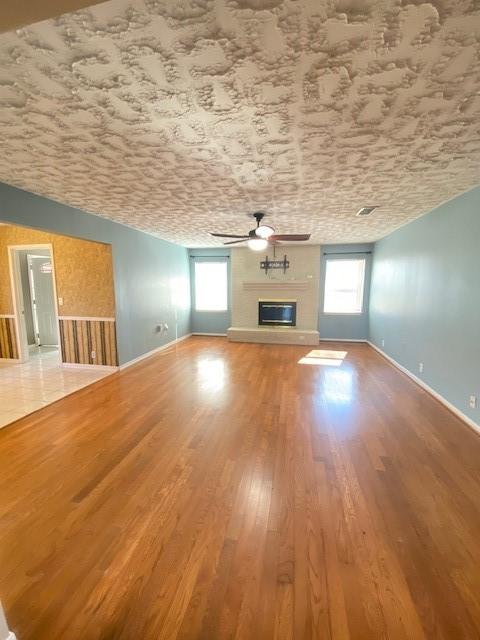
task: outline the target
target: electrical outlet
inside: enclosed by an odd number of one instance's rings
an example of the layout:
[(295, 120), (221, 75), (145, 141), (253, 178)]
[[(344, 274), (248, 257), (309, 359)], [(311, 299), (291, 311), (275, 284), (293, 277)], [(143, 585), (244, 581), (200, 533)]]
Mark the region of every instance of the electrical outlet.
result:
[(475, 395), (471, 395), (469, 400), (469, 404), (470, 408), (476, 408), (477, 404), (477, 399)]
[(420, 362), (418, 366), (419, 373), (423, 373), (424, 369), (424, 365), (423, 362)]
[(93, 350), (91, 352), (91, 359), (94, 360), (96, 359), (96, 352), (97, 351)]
[(64, 301), (63, 297), (58, 297), (58, 304), (59, 306), (63, 306), (64, 302)]
[(383, 338), (381, 341), (381, 346), (384, 347), (385, 345), (385, 341)]

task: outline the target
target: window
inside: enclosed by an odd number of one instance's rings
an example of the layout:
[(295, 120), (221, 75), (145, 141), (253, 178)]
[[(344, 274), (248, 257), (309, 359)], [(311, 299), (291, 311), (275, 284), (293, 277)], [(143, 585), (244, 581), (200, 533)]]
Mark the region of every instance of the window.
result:
[(365, 259), (331, 259), (326, 262), (325, 290), (324, 301), (324, 313), (347, 314), (358, 314), (362, 313), (363, 301), (365, 266)]
[(227, 311), (228, 307), (228, 287), (227, 266), (227, 262), (207, 262), (199, 261), (195, 263), (195, 311)]

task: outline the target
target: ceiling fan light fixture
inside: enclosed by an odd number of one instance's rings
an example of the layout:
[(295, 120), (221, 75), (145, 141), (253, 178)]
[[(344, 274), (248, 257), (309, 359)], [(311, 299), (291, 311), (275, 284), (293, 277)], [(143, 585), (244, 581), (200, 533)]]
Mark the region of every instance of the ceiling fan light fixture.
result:
[(256, 235), (260, 237), (261, 238), (266, 239), (270, 237), (270, 236), (274, 234), (274, 230), (272, 227), (267, 225), (261, 224), (256, 229)]
[(267, 248), (268, 244), (267, 240), (264, 238), (259, 237), (255, 238), (252, 238), (248, 239), (247, 244), (249, 248), (255, 251), (259, 251), (263, 250)]
[(289, 234), (276, 234), (274, 228), (269, 225), (261, 223), (266, 214), (262, 212), (256, 212), (250, 216), (256, 219), (256, 228), (249, 230), (247, 235), (239, 235), (214, 232), (210, 232), (211, 236), (222, 238), (235, 239), (232, 241), (224, 242), (224, 245), (234, 245), (242, 243), (246, 241), (249, 248), (256, 251), (266, 250), (269, 244), (274, 245), (284, 242), (305, 242), (310, 240), (310, 234), (301, 234), (297, 233)]

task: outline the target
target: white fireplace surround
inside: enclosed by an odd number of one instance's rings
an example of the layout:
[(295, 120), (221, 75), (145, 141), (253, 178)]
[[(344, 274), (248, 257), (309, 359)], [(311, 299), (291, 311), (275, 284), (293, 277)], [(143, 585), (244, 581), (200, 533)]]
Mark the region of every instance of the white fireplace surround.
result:
[(242, 284), (245, 291), (278, 291), (283, 292), (290, 291), (307, 290), (310, 284), (311, 280), (274, 281), (269, 279), (264, 281), (244, 281)]
[[(318, 320), (320, 266), (320, 247), (315, 244), (305, 246), (284, 246), (281, 250), (287, 257), (291, 265), (284, 275), (283, 270), (273, 270), (266, 273), (260, 269), (260, 262), (266, 257), (245, 248), (232, 248), (231, 257), (232, 297), (232, 324), (227, 333), (230, 341), (315, 345), (319, 343)], [(258, 326), (258, 304), (260, 300), (271, 299), (293, 299), (297, 300), (296, 327)], [(269, 249), (268, 259), (273, 260), (273, 252)]]

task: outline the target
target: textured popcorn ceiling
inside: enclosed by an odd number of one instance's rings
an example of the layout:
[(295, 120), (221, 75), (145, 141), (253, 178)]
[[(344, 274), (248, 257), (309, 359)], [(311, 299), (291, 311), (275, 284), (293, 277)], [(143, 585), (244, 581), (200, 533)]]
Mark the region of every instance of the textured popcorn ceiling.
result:
[[(245, 214), (259, 209), (267, 212), (277, 232), (312, 232), (312, 242), (346, 242), (374, 240), (479, 182), (480, 144), (480, 8), (472, 0), (396, 1), (346, 0), (116, 0), (0, 36), (0, 180), (153, 233), (188, 246), (219, 245), (206, 231), (244, 232), (252, 226)], [(380, 208), (368, 219), (353, 216), (360, 206), (379, 204)]]

